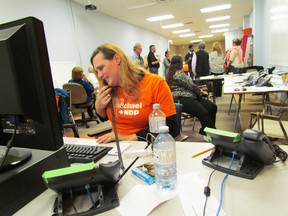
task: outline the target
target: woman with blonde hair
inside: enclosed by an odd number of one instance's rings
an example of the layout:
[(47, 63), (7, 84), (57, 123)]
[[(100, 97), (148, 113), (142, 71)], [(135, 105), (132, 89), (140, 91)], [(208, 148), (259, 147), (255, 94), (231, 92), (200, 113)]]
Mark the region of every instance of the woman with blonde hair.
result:
[[(210, 58), (209, 64), (210, 62), (210, 73), (216, 75), (222, 75), (224, 72), (224, 65), (223, 67), (224, 61), (224, 57), (221, 45), (218, 41), (217, 41), (213, 43), (212, 47), (212, 51), (209, 55), (209, 60)], [(222, 96), (222, 81), (220, 80), (214, 80), (213, 83), (214, 95), (215, 97), (219, 97)]]
[[(149, 116), (153, 108), (153, 104), (158, 103), (166, 116), (166, 123), (170, 130), (170, 134), (174, 135), (174, 131), (176, 119), (176, 112), (172, 94), (165, 80), (159, 76), (146, 71), (143, 67), (133, 63), (130, 59), (120, 48), (115, 45), (110, 43), (106, 43), (96, 48), (91, 57), (91, 62), (99, 80), (100, 86), (96, 102), (96, 111), (101, 120), (109, 119), (112, 122), (112, 107), (115, 114), (115, 118), (118, 135), (119, 140), (137, 140), (140, 138), (145, 138), (149, 131)], [(97, 139), (97, 143), (104, 143), (111, 142), (116, 139), (113, 131), (102, 136)], [(111, 101), (113, 106), (111, 106)]]

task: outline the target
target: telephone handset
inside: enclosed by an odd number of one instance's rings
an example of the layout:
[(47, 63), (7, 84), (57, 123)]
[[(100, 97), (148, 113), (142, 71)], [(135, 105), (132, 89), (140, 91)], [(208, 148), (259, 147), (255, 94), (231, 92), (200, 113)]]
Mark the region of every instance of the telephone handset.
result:
[(256, 130), (250, 129), (248, 129), (243, 132), (243, 141), (244, 149), (246, 149), (245, 153), (258, 161), (262, 162), (263, 164), (268, 165), (274, 163), (276, 158), (275, 157), (273, 144), (272, 144), (267, 136), (262, 132)]
[(272, 86), (269, 82), (272, 77), (272, 75), (271, 75), (264, 74), (260, 76), (257, 81), (255, 85), (255, 86), (259, 87), (264, 86)]

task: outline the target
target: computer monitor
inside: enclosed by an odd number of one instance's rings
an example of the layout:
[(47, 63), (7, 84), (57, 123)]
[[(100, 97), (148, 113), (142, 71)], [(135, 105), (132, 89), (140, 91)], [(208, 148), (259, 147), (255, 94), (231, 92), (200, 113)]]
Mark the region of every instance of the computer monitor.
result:
[[(5, 148), (9, 142), (14, 141), (10, 144), (15, 147), (21, 147), (15, 153), (15, 148), (10, 149), (11, 156), (6, 157), (3, 167), (9, 168), (12, 163), (13, 165), (13, 160), (28, 160), (31, 155), (29, 152), (24, 153), (22, 148), (27, 149), (56, 150), (62, 146), (63, 142), (60, 124), (59, 123), (54, 91), (46, 42), (43, 24), (41, 21), (33, 17), (29, 17), (0, 25), (0, 99), (1, 103), (0, 108), (0, 150)], [(0, 163), (3, 158), (3, 149), (0, 153)]]

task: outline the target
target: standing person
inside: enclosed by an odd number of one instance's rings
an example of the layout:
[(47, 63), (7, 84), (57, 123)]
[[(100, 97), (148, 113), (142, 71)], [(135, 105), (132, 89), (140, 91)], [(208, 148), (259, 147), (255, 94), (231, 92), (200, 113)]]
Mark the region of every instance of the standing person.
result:
[[(96, 48), (91, 57), (91, 62), (96, 72), (101, 84), (105, 81), (108, 85), (101, 85), (101, 86), (97, 95), (96, 106), (96, 111), (101, 120), (109, 119), (112, 122), (112, 107), (115, 113), (115, 119), (119, 140), (133, 140), (144, 139), (149, 132), (149, 116), (153, 109), (153, 103), (159, 103), (163, 112), (166, 116), (166, 123), (169, 128), (170, 132), (173, 136), (176, 123), (176, 111), (172, 94), (165, 80), (159, 76), (148, 72), (140, 66), (133, 63), (125, 53), (118, 47), (110, 43), (106, 43)], [(96, 139), (98, 143), (107, 143), (115, 140), (114, 132), (110, 132)]]
[(183, 112), (186, 112), (198, 118), (202, 126), (199, 131), (199, 134), (206, 135), (204, 131), (205, 127), (215, 128), (216, 115), (217, 111), (217, 106), (212, 102), (202, 97), (207, 95), (207, 92), (202, 90), (196, 85), (194, 83), (191, 77), (187, 76), (185, 72), (181, 70), (183, 66), (183, 61), (182, 57), (178, 56), (172, 56), (171, 63), (168, 74), (166, 77), (166, 80), (172, 92), (173, 97), (178, 98), (183, 106)]
[[(209, 55), (210, 63), (210, 70), (211, 74), (216, 75), (222, 75), (224, 72), (224, 66), (223, 68), (224, 61), (224, 57), (221, 45), (219, 42), (214, 42), (212, 46), (212, 51)], [(214, 96), (217, 97), (221, 97), (222, 95), (222, 81), (220, 80), (214, 80), (213, 82)]]
[[(83, 86), (87, 94), (86, 103), (90, 103), (92, 100), (92, 93), (94, 92), (94, 88), (92, 84), (89, 82), (87, 78), (83, 72), (83, 71), (82, 67), (77, 66), (72, 69), (72, 79), (71, 79), (67, 82), (77, 83)], [(90, 118), (92, 119), (96, 119), (96, 117), (93, 112), (93, 103), (91, 106), (87, 107), (87, 112)]]
[(155, 45), (150, 45), (149, 48), (149, 53), (147, 57), (147, 59), (149, 70), (151, 73), (158, 74), (158, 70), (160, 66), (160, 62), (161, 60), (155, 56), (156, 49)]
[[(199, 50), (195, 53), (194, 53), (192, 61), (192, 68), (193, 74), (195, 78), (196, 79), (203, 76), (208, 76), (210, 71), (209, 64), (209, 55), (205, 50), (205, 44), (204, 42), (200, 42), (199, 45)], [(204, 84), (209, 85), (207, 82), (198, 80), (195, 80), (195, 84), (199, 85), (203, 85)], [(208, 88), (209, 90), (209, 86), (207, 86)]]
[(145, 68), (144, 61), (142, 57), (141, 58), (142, 49), (142, 45), (140, 43), (136, 43), (133, 48), (133, 53), (130, 57), (130, 59), (134, 61), (139, 65)]
[(167, 74), (170, 66), (170, 53), (167, 49), (167, 51), (165, 51), (165, 57), (163, 61), (164, 69), (164, 76), (166, 77)]
[(88, 71), (89, 73), (87, 78), (89, 82), (93, 85), (94, 89), (94, 90), (98, 89), (99, 85), (99, 83), (94, 70), (93, 67), (89, 66), (91, 67), (88, 67)]
[(194, 44), (189, 44), (188, 48), (189, 50), (187, 54), (185, 56), (184, 61), (185, 59), (185, 64), (187, 64), (189, 69), (189, 73), (192, 79), (193, 79), (192, 66), (192, 60), (194, 52)]
[(241, 45), (241, 40), (238, 38), (234, 38), (232, 41), (232, 45), (233, 45), (228, 51), (226, 55), (226, 59), (229, 60), (228, 63), (228, 67), (231, 72), (233, 72), (233, 74), (239, 74), (244, 66), (243, 58), (243, 54), (242, 49), (240, 45)]

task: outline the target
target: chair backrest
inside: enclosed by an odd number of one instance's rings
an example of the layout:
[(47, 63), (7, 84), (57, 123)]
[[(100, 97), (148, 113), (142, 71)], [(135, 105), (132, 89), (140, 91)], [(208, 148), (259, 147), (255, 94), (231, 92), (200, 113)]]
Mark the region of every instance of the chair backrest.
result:
[(173, 132), (173, 137), (178, 136), (180, 134), (181, 128), (181, 117), (183, 106), (182, 104), (178, 103), (173, 103), (175, 104), (176, 112), (176, 123), (175, 128)]
[(64, 84), (63, 85), (63, 89), (68, 89), (70, 90), (71, 104), (73, 105), (78, 104), (82, 104), (86, 103), (87, 95), (87, 94), (84, 87), (80, 84), (76, 83), (66, 83)]

